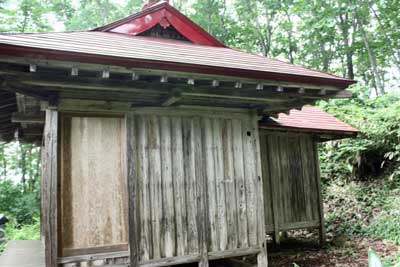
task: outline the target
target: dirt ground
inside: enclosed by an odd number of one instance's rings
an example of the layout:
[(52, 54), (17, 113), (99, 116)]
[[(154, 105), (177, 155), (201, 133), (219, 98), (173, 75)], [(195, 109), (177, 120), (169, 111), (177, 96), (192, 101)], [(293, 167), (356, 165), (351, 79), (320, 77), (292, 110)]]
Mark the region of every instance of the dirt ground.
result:
[[(368, 251), (370, 247), (373, 249), (383, 258), (396, 255), (400, 249), (400, 247), (388, 242), (358, 237), (350, 240), (345, 237), (329, 238), (326, 244), (323, 248), (319, 247), (316, 237), (306, 238), (297, 237), (285, 239), (278, 248), (271, 243), (268, 247), (269, 263), (269, 267), (293, 267), (297, 266), (302, 267), (368, 267)], [(244, 262), (243, 267), (251, 267), (256, 266), (256, 256), (251, 256), (247, 257), (234, 259), (236, 264), (230, 261), (216, 261), (210, 262), (210, 267), (235, 267), (242, 266), (237, 264), (239, 262)], [(188, 265), (186, 267), (197, 266), (197, 264)]]
[[(368, 267), (368, 249), (371, 247), (383, 258), (390, 256), (394, 256), (399, 252), (400, 248), (392, 243), (364, 238), (353, 238), (351, 241), (344, 237), (340, 237), (336, 239), (328, 241), (323, 248), (319, 247), (315, 238), (309, 239), (290, 238), (282, 242), (280, 246), (276, 247), (271, 243), (268, 248), (269, 258), (269, 267), (292, 267), (296, 266), (305, 267)], [(251, 257), (237, 259), (251, 264), (244, 266), (256, 266), (256, 259), (254, 255)], [(238, 265), (227, 264), (223, 262), (215, 262), (209, 265), (215, 267), (235, 267)]]
[(274, 248), (270, 248), (269, 252), (270, 258), (270, 267), (284, 267), (295, 266), (294, 263), (301, 267), (314, 267), (318, 266), (323, 267), (368, 267), (368, 250), (370, 247), (376, 251), (383, 258), (396, 255), (399, 249), (400, 248), (390, 243), (363, 238), (354, 238), (351, 240), (341, 240), (338, 245), (335, 240), (326, 244), (325, 248), (320, 248), (314, 244), (309, 242), (288, 240), (288, 241), (281, 245), (280, 249)]

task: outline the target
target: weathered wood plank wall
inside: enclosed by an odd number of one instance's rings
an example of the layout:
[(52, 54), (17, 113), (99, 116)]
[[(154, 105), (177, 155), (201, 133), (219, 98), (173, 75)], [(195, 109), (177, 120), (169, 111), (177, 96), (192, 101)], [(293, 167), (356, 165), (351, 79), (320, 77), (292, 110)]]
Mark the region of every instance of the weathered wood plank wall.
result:
[(260, 140), (264, 182), (264, 191), (266, 219), (266, 228), (268, 233), (275, 233), (275, 238), (280, 231), (302, 228), (312, 228), (323, 227), (323, 223), (321, 223), (322, 206), (320, 204), (319, 171), (318, 158), (315, 142), (312, 135), (304, 134), (297, 134), (288, 132), (268, 131), (264, 130), (260, 132), (261, 136)]
[(61, 129), (61, 188), (60, 193), (61, 215), (61, 237), (62, 255), (67, 256), (123, 250), (128, 250), (128, 211), (127, 182), (125, 170), (125, 128), (124, 117), (84, 117), (63, 115)]
[(167, 258), (193, 256), (191, 260), (198, 261), (209, 256), (217, 257), (218, 252), (235, 251), (239, 249), (258, 248), (264, 241), (264, 216), (261, 171), (258, 148), (258, 130), (255, 116), (246, 114), (237, 118), (219, 117), (168, 114), (160, 115), (133, 115), (134, 130), (131, 138), (136, 141), (136, 176), (138, 180), (139, 204), (139, 249), (139, 262), (146, 262)]
[(42, 204), (42, 231), (43, 229), (42, 235), (46, 244), (45, 249), (45, 260), (46, 266), (55, 266), (57, 265), (59, 245), (58, 242), (59, 238), (58, 233), (58, 195), (58, 150), (59, 146), (58, 141), (58, 136), (59, 114), (57, 110), (49, 109), (46, 112), (46, 122), (44, 132), (44, 151), (42, 155), (43, 162), (42, 163), (42, 187), (43, 189), (41, 198)]

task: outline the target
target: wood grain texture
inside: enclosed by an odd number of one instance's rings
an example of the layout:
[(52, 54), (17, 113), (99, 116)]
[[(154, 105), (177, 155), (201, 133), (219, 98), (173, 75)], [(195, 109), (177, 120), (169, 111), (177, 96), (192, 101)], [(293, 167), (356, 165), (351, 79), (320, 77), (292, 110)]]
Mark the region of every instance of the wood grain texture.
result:
[(313, 228), (320, 227), (323, 223), (321, 217), (319, 178), (319, 169), (317, 153), (312, 135), (302, 134), (296, 134), (278, 133), (271, 131), (261, 131), (261, 144), (264, 184), (264, 191), (266, 219), (265, 224), (269, 233), (273, 233), (276, 240), (278, 243), (278, 232), (286, 230), (304, 228)]
[(128, 211), (127, 182), (125, 168), (125, 130), (123, 118), (107, 117), (93, 117), (63, 116), (61, 134), (62, 149), (61, 192), (61, 245), (63, 249), (80, 249), (119, 245), (128, 243)]
[[(260, 246), (264, 230), (264, 219), (261, 172), (255, 118), (251, 115), (228, 119), (224, 113), (222, 118), (208, 116), (200, 113), (196, 116), (180, 116), (175, 113), (154, 114), (134, 114), (136, 140), (139, 201), (140, 265), (165, 259), (186, 257), (190, 255), (199, 255), (200, 266), (208, 266), (208, 254)], [(250, 231), (253, 235), (250, 243), (249, 235)], [(247, 197), (252, 202), (246, 202)]]
[(42, 176), (43, 182), (42, 187), (44, 188), (42, 198), (43, 206), (43, 232), (45, 244), (45, 262), (46, 266), (57, 266), (59, 248), (58, 243), (59, 238), (58, 233), (58, 192), (59, 194), (58, 185), (58, 129), (59, 113), (55, 110), (46, 110), (46, 120), (44, 134), (43, 171)]
[(127, 171), (128, 201), (128, 228), (130, 259), (130, 267), (138, 267), (139, 261), (139, 239), (140, 241), (139, 232), (139, 209), (138, 173), (137, 164), (136, 166), (137, 159), (137, 155), (135, 152), (137, 151), (136, 140), (138, 137), (135, 133), (135, 126), (134, 116), (131, 114), (127, 114), (125, 121), (126, 134), (125, 139), (123, 139), (126, 143), (126, 161)]

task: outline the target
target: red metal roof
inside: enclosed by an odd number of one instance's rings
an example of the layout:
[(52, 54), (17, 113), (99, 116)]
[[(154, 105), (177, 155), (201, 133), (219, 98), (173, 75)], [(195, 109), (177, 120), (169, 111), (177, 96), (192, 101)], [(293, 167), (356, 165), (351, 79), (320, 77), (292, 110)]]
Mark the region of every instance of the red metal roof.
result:
[(354, 83), (354, 81), (336, 76), (280, 61), (224, 47), (198, 45), (183, 41), (129, 35), (115, 33), (90, 31), (92, 32), (47, 33), (4, 35), (0, 35), (0, 55), (15, 56), (21, 56), (33, 58), (61, 60), (66, 61), (103, 64), (135, 68), (143, 68), (222, 75), (247, 78), (329, 85), (345, 88)]
[(302, 130), (314, 132), (331, 132), (339, 134), (355, 134), (359, 132), (359, 131), (346, 123), (342, 121), (314, 106), (306, 105), (300, 110), (291, 110), (289, 114), (280, 113), (277, 119), (270, 118), (267, 120), (260, 122), (260, 128), (283, 128), (297, 130)]
[(151, 6), (137, 13), (107, 25), (95, 29), (91, 31), (111, 32), (128, 34), (137, 35), (159, 24), (163, 27), (166, 28), (172, 25), (176, 30), (194, 44), (214, 46), (219, 47), (225, 47), (225, 45), (181, 13), (170, 5), (165, 1), (161, 1), (161, 2)]

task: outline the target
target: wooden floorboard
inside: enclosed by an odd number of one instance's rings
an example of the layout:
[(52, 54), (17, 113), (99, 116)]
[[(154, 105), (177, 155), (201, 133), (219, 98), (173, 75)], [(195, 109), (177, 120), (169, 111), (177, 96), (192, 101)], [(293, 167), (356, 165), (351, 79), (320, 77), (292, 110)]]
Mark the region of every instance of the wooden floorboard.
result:
[(44, 258), (44, 247), (41, 241), (10, 241), (5, 250), (0, 256), (0, 267), (45, 267)]

